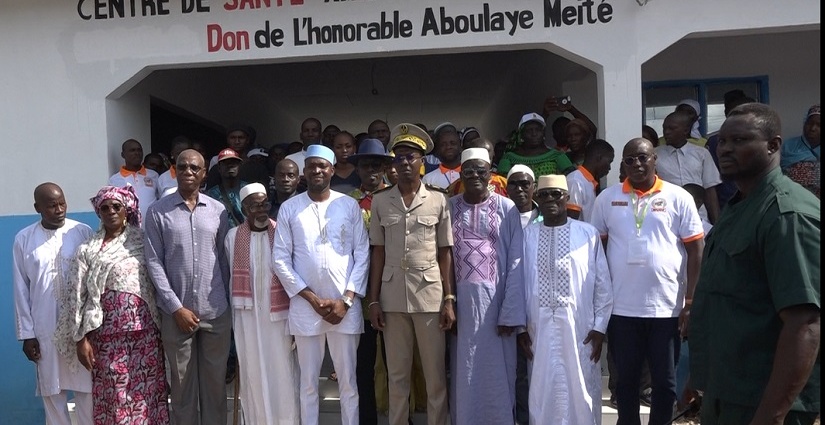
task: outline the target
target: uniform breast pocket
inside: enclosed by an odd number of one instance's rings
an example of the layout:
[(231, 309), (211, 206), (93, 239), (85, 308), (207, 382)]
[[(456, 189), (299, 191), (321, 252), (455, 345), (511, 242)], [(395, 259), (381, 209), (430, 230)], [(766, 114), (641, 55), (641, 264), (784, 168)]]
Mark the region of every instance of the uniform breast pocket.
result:
[(762, 281), (757, 276), (764, 267), (761, 261), (756, 254), (755, 248), (749, 240), (742, 238), (727, 238), (727, 240), (720, 242), (718, 247), (717, 254), (723, 255), (725, 262), (723, 267), (729, 274), (731, 270), (737, 270), (737, 274), (728, 279), (717, 279), (724, 291), (737, 298), (749, 298), (756, 295), (753, 291), (756, 289), (752, 283)]
[[(389, 246), (401, 243), (403, 242), (403, 232), (400, 231), (399, 225), (401, 221), (401, 216), (396, 214), (393, 214), (381, 217), (380, 222), (384, 232), (384, 241), (385, 245)], [(402, 239), (398, 240), (395, 239), (401, 237)]]
[(419, 242), (424, 243), (428, 241), (435, 241), (435, 230), (437, 225), (439, 221), (437, 216), (431, 215), (425, 216), (418, 216), (416, 219), (417, 226), (416, 233), (419, 238)]

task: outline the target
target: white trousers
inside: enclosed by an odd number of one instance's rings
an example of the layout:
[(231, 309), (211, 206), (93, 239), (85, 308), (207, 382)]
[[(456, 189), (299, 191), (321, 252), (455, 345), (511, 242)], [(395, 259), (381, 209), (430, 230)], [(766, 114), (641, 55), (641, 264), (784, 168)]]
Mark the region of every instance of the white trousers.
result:
[(295, 336), (300, 374), (300, 387), (301, 419), (303, 425), (317, 425), (319, 421), (319, 395), (318, 390), (320, 373), (325, 351), (325, 341), (329, 346), (329, 350), (337, 377), (340, 396), (341, 415), (342, 425), (359, 425), (359, 419), (358, 403), (359, 403), (356, 375), (357, 351), (360, 335), (356, 334), (343, 334), (335, 332), (329, 332), (325, 334), (314, 336)]
[[(43, 400), (45, 412), (46, 425), (72, 425), (67, 403), (68, 399), (67, 395), (68, 391), (64, 390), (59, 393), (51, 396), (43, 396)], [(79, 392), (74, 392), (75, 411), (78, 425), (93, 425), (92, 412), (93, 397), (91, 393)]]

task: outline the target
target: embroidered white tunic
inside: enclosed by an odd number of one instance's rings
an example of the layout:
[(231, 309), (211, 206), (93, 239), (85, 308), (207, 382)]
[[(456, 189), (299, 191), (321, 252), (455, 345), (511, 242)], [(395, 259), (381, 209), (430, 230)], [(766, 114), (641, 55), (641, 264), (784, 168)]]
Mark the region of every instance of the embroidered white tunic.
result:
[[(365, 295), (367, 274), (369, 266), (369, 244), (359, 205), (353, 198), (331, 190), (329, 199), (323, 202), (313, 202), (305, 192), (287, 200), (279, 210), (273, 250), (273, 268), (290, 298), (289, 319), (290, 332), (294, 335), (311, 336), (332, 332), (347, 334), (359, 334), (363, 332), (363, 317), (360, 300)], [(349, 289), (358, 295), (340, 323), (333, 325), (325, 321), (303, 297), (296, 295), (307, 286), (322, 299), (339, 299)]]
[(601, 377), (600, 366), (589, 359), (592, 352), (591, 346), (582, 344), (592, 329), (605, 334), (612, 309), (612, 296), (611, 281), (606, 258), (598, 232), (592, 225), (568, 218), (566, 225), (550, 227), (538, 222), (528, 225), (524, 231), (524, 267), (527, 310), (527, 329), (532, 341), (533, 360), (531, 364), (529, 401), (530, 423), (547, 425), (562, 424), (597, 425), (601, 423)]

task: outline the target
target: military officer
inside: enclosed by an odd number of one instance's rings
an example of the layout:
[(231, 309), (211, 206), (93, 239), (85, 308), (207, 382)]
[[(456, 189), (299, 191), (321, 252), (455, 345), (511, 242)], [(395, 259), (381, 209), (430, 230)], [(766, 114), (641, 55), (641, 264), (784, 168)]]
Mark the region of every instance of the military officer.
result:
[(412, 124), (400, 124), (393, 129), (388, 149), (394, 153), (393, 163), (398, 175), (398, 184), (375, 193), (371, 207), (370, 238), (372, 249), (368, 292), (370, 321), (377, 330), (383, 331), (386, 348), (389, 395), (389, 424), (394, 425), (407, 425), (410, 381), (414, 344), (419, 347), (428, 398), (427, 405), (428, 424), (449, 425), (445, 360), (445, 334), (455, 323), (451, 222), (447, 195), (443, 189), (423, 184), (419, 173), (424, 155), (432, 150), (433, 142), (424, 130)]

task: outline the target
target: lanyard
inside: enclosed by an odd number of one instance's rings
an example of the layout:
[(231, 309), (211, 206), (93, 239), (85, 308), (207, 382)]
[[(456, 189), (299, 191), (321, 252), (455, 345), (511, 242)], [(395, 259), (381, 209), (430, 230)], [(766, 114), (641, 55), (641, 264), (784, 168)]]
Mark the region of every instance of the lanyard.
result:
[(647, 215), (650, 202), (646, 202), (642, 205), (643, 198), (646, 197), (639, 198), (634, 189), (631, 189), (631, 198), (636, 229), (636, 233), (637, 237), (640, 236), (643, 223), (646, 216)]

